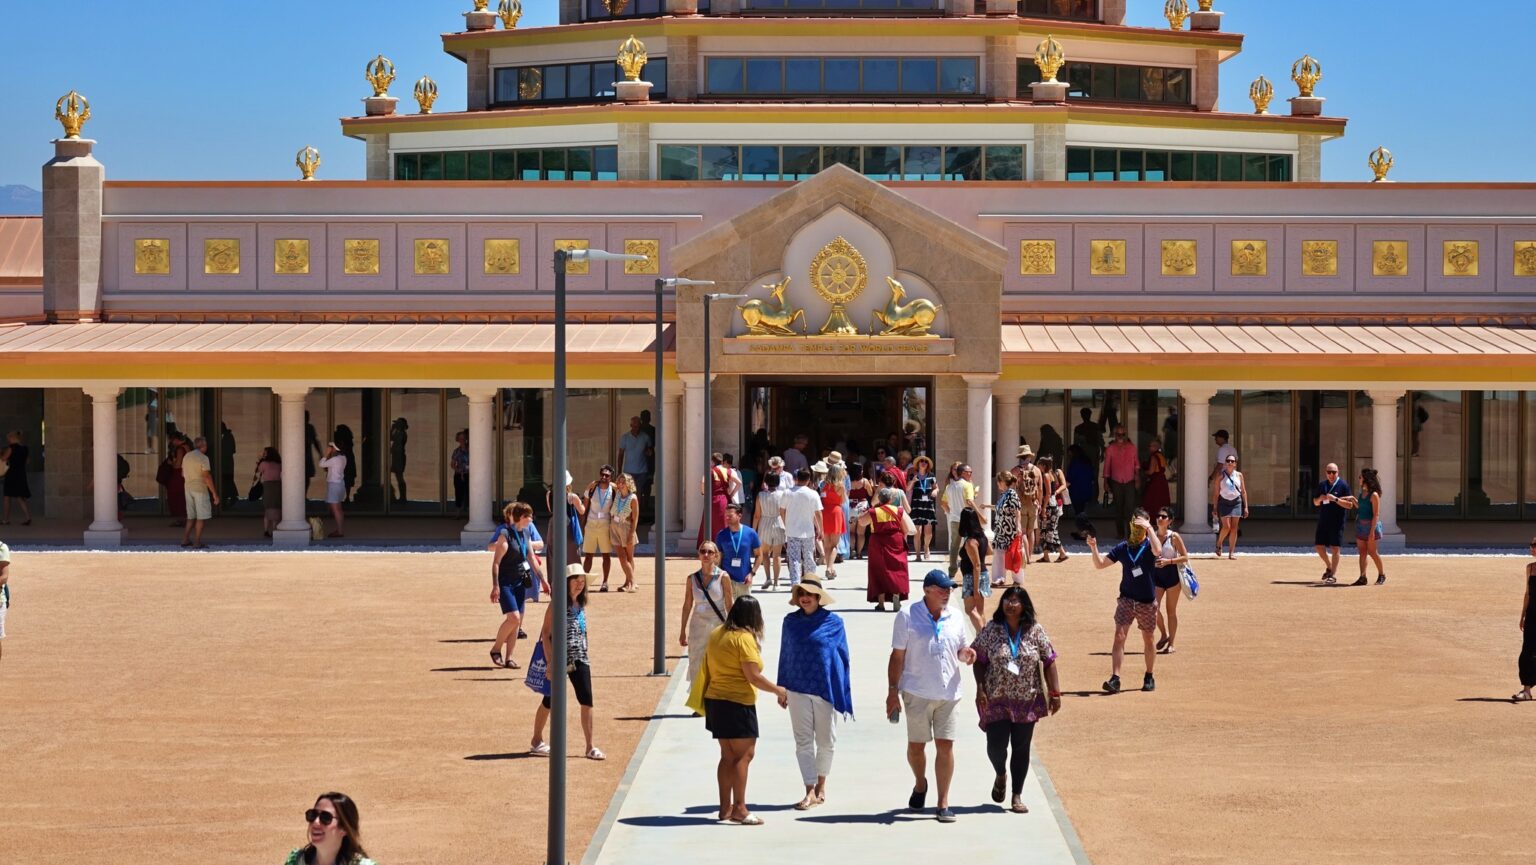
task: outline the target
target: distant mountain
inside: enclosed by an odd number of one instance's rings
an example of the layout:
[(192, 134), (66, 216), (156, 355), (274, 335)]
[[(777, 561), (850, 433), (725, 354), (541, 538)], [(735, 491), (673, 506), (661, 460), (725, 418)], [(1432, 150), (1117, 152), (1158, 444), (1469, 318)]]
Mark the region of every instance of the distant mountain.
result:
[(42, 192), (26, 186), (16, 185), (0, 186), (0, 215), (40, 215), (42, 210)]

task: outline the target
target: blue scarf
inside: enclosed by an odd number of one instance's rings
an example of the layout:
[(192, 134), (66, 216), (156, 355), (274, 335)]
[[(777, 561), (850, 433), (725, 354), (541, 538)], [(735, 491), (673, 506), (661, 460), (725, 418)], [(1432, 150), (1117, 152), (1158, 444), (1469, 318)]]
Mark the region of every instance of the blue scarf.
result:
[(853, 714), (850, 684), (850, 666), (849, 651), (843, 619), (821, 607), (811, 616), (798, 609), (785, 617), (780, 646), (777, 684), (791, 691), (817, 696), (829, 702), (835, 711), (851, 719)]

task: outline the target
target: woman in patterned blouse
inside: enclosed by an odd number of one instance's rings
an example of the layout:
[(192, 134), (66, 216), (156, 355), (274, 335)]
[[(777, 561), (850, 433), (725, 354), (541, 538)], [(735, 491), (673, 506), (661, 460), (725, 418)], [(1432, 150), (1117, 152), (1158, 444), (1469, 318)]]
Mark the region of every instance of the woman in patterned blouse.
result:
[(986, 732), (988, 754), (997, 776), (991, 792), (993, 801), (1001, 804), (1011, 771), (1013, 813), (1029, 813), (1021, 797), (1029, 765), (1031, 744), (1036, 721), (1060, 710), (1061, 696), (1055, 651), (1043, 628), (1038, 624), (1031, 597), (1021, 586), (1006, 588), (990, 623), (983, 628), (971, 646), (976, 652), (977, 705), (982, 729)]

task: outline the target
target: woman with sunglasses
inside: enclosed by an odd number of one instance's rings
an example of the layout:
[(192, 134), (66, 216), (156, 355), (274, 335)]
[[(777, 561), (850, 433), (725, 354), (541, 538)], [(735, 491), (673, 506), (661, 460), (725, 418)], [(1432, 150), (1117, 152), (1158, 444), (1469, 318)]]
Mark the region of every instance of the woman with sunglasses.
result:
[(635, 557), (639, 515), (639, 505), (635, 481), (632, 475), (620, 472), (615, 479), (616, 496), (609, 528), (610, 537), (625, 577), (625, 581), (618, 591), (632, 593), (636, 591), (634, 579)]
[(355, 803), (347, 795), (337, 792), (327, 792), (319, 795), (312, 808), (305, 812), (304, 816), (308, 831), (308, 843), (290, 853), (284, 865), (374, 865), (373, 860), (369, 859), (360, 839), (358, 810)]
[(1056, 654), (1046, 633), (1038, 623), (1032, 599), (1021, 585), (1005, 589), (990, 622), (980, 631), (971, 646), (975, 653), (976, 701), (981, 727), (986, 735), (988, 756), (997, 775), (990, 794), (994, 802), (1002, 803), (1011, 775), (1012, 813), (1029, 813), (1021, 797), (1029, 766), (1032, 740), (1036, 721), (1058, 712), (1061, 706), (1059, 675), (1055, 665)]
[(715, 628), (725, 624), (729, 616), (733, 601), (732, 582), (727, 574), (719, 568), (720, 552), (714, 541), (705, 541), (698, 549), (700, 568), (689, 576), (683, 593), (682, 620), (679, 636), (680, 645), (689, 650), (689, 676), (695, 680), (700, 673), (709, 636)]
[(1154, 530), (1163, 550), (1153, 570), (1154, 604), (1157, 608), (1157, 628), (1159, 636), (1156, 646), (1158, 653), (1169, 654), (1176, 652), (1174, 645), (1178, 627), (1177, 607), (1181, 597), (1180, 569), (1189, 559), (1188, 551), (1179, 533), (1172, 530), (1173, 513), (1170, 507), (1165, 505), (1158, 510)]
[(1239, 536), (1239, 521), (1249, 515), (1247, 501), (1245, 481), (1241, 472), (1237, 470), (1238, 458), (1236, 454), (1229, 454), (1212, 481), (1211, 497), (1220, 525), (1216, 546), (1216, 556), (1220, 559), (1223, 542), (1230, 538), (1228, 559), (1234, 559)]

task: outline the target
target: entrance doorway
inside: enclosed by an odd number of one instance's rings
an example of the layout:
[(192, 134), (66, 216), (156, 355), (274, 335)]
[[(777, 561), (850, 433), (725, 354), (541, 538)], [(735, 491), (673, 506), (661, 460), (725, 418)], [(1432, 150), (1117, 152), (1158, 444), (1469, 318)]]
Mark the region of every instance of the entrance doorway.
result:
[(829, 450), (839, 450), (849, 463), (872, 460), (880, 448), (895, 456), (903, 450), (914, 456), (933, 453), (933, 389), (931, 379), (908, 380), (856, 380), (748, 381), (745, 389), (742, 465), (755, 468), (757, 462), (792, 447), (798, 434), (808, 437), (806, 452), (812, 463)]

